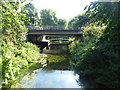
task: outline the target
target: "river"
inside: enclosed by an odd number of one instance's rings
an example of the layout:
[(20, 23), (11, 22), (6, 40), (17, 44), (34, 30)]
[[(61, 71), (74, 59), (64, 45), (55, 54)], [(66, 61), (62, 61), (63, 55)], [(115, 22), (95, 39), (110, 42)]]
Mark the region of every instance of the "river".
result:
[[(28, 69), (26, 75), (20, 79), (19, 83), (18, 83), (13, 87), (22, 88), (84, 88), (84, 86), (81, 81), (80, 83), (79, 76), (79, 75), (75, 73), (72, 69), (71, 64), (71, 60), (68, 49), (67, 45), (59, 45), (61, 46), (57, 45), (53, 45), (52, 47), (51, 45), (52, 49), (43, 49), (42, 53), (47, 55), (46, 61), (47, 59), (47, 65), (41, 68), (41, 65), (37, 64)], [(54, 47), (56, 48), (53, 48)]]
[(20, 79), (19, 83), (17, 83), (15, 87), (20, 88), (81, 88), (83, 87), (82, 84), (80, 86), (80, 81), (78, 84), (79, 75), (74, 72), (71, 68), (73, 68), (70, 65), (70, 56), (68, 52), (67, 45), (54, 45), (50, 46), (52, 48), (50, 49), (43, 49), (42, 53), (47, 55), (47, 66), (41, 68), (41, 64), (39, 68), (39, 64), (35, 65), (30, 68), (29, 69), (24, 77)]
[(18, 85), (18, 88), (79, 88), (83, 87), (78, 85), (76, 80), (78, 80), (79, 76), (76, 74), (75, 76), (74, 71), (70, 71), (66, 70), (62, 71), (64, 70), (54, 70), (48, 71), (39, 69), (34, 73), (26, 75), (23, 79), (22, 77), (22, 79)]

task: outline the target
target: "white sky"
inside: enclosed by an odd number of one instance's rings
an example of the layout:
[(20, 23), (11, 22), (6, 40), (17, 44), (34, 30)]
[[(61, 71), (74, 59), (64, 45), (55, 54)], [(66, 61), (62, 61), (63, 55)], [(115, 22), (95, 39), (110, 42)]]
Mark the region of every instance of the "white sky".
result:
[(96, 1), (94, 0), (34, 0), (31, 2), (33, 2), (35, 6), (38, 10), (47, 9), (51, 9), (55, 11), (56, 12), (56, 16), (59, 18), (65, 19), (69, 20), (67, 19), (75, 18), (73, 17), (81, 13), (82, 13), (85, 6), (90, 4), (91, 1)]

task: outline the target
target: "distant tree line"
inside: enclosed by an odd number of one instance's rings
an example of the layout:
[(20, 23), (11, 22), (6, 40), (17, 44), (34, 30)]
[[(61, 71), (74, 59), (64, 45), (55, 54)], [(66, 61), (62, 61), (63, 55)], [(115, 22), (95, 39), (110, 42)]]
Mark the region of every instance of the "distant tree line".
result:
[(38, 11), (34, 6), (32, 3), (27, 3), (29, 4), (25, 4), (23, 8), (21, 9), (21, 13), (22, 13), (26, 16), (26, 20), (25, 25), (34, 25), (38, 26), (36, 25), (41, 26), (39, 25), (48, 26), (53, 26), (60, 25), (64, 27), (65, 29), (66, 21), (65, 19), (58, 19), (56, 16), (56, 15), (55, 11), (54, 11), (50, 9), (44, 9), (39, 12)]

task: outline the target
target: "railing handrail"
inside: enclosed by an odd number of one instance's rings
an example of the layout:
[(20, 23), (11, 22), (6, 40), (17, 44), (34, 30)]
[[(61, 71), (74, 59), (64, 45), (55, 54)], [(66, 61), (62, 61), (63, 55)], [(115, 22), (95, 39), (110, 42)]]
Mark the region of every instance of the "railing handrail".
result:
[[(66, 28), (65, 25), (41, 25), (37, 26), (33, 25), (30, 25), (25, 27), (29, 29), (27, 30), (73, 30), (75, 29), (68, 27), (70, 28)], [(77, 24), (76, 26), (78, 26)]]

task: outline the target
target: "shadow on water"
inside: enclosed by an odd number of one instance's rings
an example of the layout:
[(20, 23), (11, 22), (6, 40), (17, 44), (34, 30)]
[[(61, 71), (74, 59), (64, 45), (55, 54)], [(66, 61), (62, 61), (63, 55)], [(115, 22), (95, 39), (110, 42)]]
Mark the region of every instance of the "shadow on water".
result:
[(30, 67), (26, 75), (21, 79), (19, 83), (18, 83), (13, 87), (22, 88), (80, 88), (83, 86), (79, 86), (77, 83), (77, 79), (79, 78), (79, 75), (75, 74), (73, 70), (71, 70), (70, 59), (69, 53), (67, 49), (66, 50), (64, 49), (66, 46), (65, 47), (63, 45), (61, 49), (61, 47), (57, 45), (59, 47), (57, 48), (54, 46), (56, 49), (50, 48), (53, 50), (44, 49), (42, 53), (46, 53), (47, 57), (46, 58), (47, 62), (47, 66), (46, 66), (42, 68), (41, 68), (39, 64), (37, 64), (33, 66)]
[(47, 67), (47, 69), (60, 70), (72, 70), (71, 64), (71, 60), (68, 48), (68, 45), (66, 44), (53, 44), (49, 46), (49, 49), (45, 48), (43, 49), (42, 53), (47, 54), (47, 59), (46, 57), (47, 63), (46, 69)]
[[(45, 70), (49, 70), (47, 71), (52, 70), (72, 70), (73, 66), (72, 68), (72, 62), (70, 54), (68, 49), (68, 45), (62, 45), (64, 44), (58, 45), (59, 44), (54, 44), (53, 46), (52, 44), (50, 49), (46, 49), (46, 47), (43, 51), (43, 53), (46, 53), (48, 55), (47, 60), (47, 65), (45, 69)], [(91, 78), (83, 77), (82, 78), (80, 74), (79, 76), (80, 77), (76, 79), (77, 84), (83, 88), (85, 89), (90, 88), (101, 88), (101, 85), (96, 84)]]
[(42, 68), (41, 69), (41, 65), (39, 64), (34, 65), (29, 68), (26, 75), (21, 79), (19, 83), (18, 83), (13, 87), (22, 88), (83, 88), (85, 87), (83, 82), (84, 82), (84, 80), (82, 81), (77, 73), (76, 75), (75, 73), (72, 69), (71, 62), (70, 53), (69, 55), (68, 47), (63, 45), (61, 45), (61, 47), (57, 44), (58, 45), (54, 45), (50, 47), (48, 48), (50, 49), (44, 48), (42, 52), (43, 53), (47, 55), (46, 59), (47, 61), (47, 66), (46, 66)]
[(47, 66), (46, 67), (50, 69), (57, 70), (71, 70), (72, 69), (70, 61), (71, 60), (68, 53), (68, 55), (57, 55), (53, 54), (55, 55), (51, 54), (48, 54), (48, 57), (46, 58), (47, 62)]

